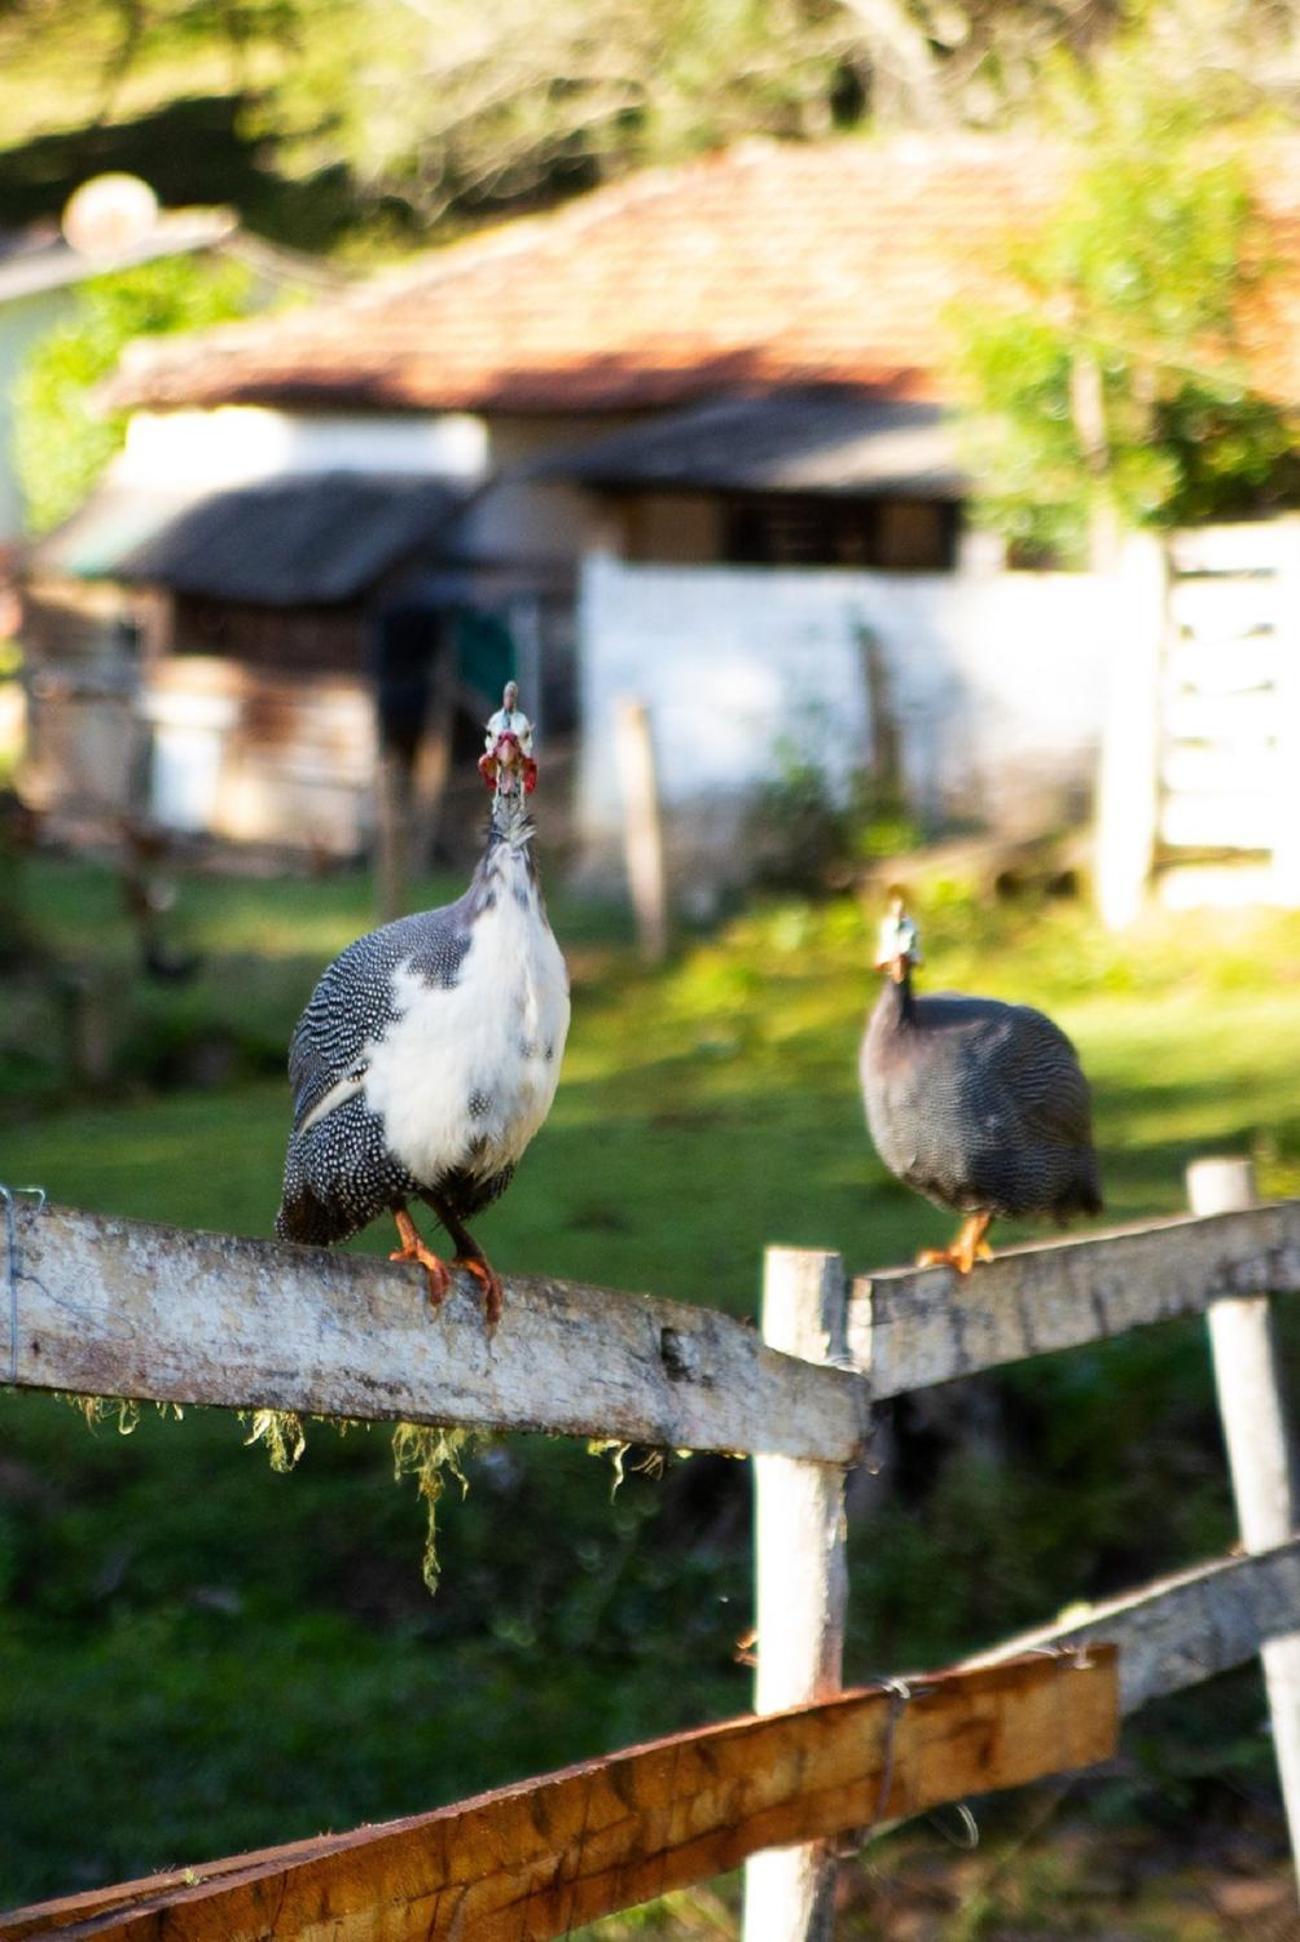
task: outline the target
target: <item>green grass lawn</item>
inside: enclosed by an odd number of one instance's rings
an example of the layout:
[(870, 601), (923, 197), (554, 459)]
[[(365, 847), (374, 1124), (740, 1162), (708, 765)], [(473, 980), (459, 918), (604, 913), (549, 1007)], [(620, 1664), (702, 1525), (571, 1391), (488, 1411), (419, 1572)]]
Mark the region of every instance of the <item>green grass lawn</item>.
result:
[[(307, 1454), (293, 1476), (274, 1475), (236, 1421), (217, 1412), (146, 1418), (129, 1440), (50, 1399), (0, 1395), (0, 1903), (428, 1806), (642, 1736), (745, 1708), (748, 1681), (732, 1650), (750, 1617), (745, 1466), (702, 1457), (628, 1480), (611, 1501), (609, 1466), (568, 1443), (512, 1438), (482, 1452), (442, 1513), (442, 1587), (431, 1601), (419, 1581), (420, 1520), (411, 1485), (394, 1485), (385, 1433), (310, 1427)], [(867, 1002), (872, 925), (853, 902), (765, 904), (686, 946), (664, 972), (643, 972), (625, 949), (620, 918), (553, 899), (553, 919), (576, 969), (572, 1037), (554, 1114), (481, 1234), (496, 1263), (755, 1312), (764, 1243), (835, 1246), (855, 1269), (887, 1264), (947, 1235), (951, 1222), (883, 1176), (863, 1131), (854, 1057)], [(896, 1411), (896, 1454), (855, 1543), (851, 1673), (921, 1665), (1225, 1544), (1232, 1524), (1199, 1328), (1192, 1323), (1032, 1366), (982, 1386), (978, 1437), (951, 1393)], [(14, 982), (0, 1029), (0, 1180), (42, 1183), (56, 1200), (146, 1218), (266, 1235), (275, 1209), (289, 1102), (279, 1070), (292, 1021), (329, 954), (370, 921), (364, 882), (185, 884), (175, 925), (206, 963), (191, 985), (141, 988), (111, 878), (91, 867), (29, 864), (28, 901), (60, 962), (98, 965), (115, 984), (122, 1081), (95, 1101), (68, 1096), (49, 989)], [(1075, 1037), (1094, 1083), (1109, 1218), (1177, 1210), (1186, 1160), (1210, 1151), (1253, 1151), (1268, 1192), (1300, 1191), (1300, 918), (1240, 916), (1159, 920), (1117, 942), (1072, 905), (978, 907), (951, 891), (921, 910), (927, 981), (1044, 1004)], [(1248, 1675), (1135, 1751), (1123, 1801), (1139, 1818), (1168, 1802), (1207, 1817), (1270, 1798), (1258, 1692)], [(194, 1045), (220, 1046), (221, 1059), (195, 1067)]]

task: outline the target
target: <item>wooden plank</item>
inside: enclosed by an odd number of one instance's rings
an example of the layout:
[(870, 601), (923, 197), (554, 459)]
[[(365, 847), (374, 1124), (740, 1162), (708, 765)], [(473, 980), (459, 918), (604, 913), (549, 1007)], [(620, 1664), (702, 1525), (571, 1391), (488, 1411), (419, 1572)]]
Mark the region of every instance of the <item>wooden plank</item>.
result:
[(1178, 573), (1236, 573), (1256, 575), (1274, 571), (1296, 547), (1296, 521), (1284, 518), (1273, 520), (1188, 529), (1171, 534), (1168, 541), (1171, 560)]
[(1175, 576), (1170, 582), (1168, 612), (1174, 624), (1196, 640), (1232, 651), (1239, 643), (1271, 632), (1277, 622), (1280, 590), (1276, 577), (1215, 575), (1191, 577)]
[(536, 1942), (730, 1868), (754, 1851), (905, 1818), (944, 1802), (1092, 1765), (1114, 1754), (1118, 1718), (1116, 1655), (1103, 1645), (1083, 1660), (1037, 1656), (914, 1682), (908, 1698), (879, 1686), (786, 1714), (732, 1722), (680, 1735), (416, 1817), (249, 1858), (247, 1866), (209, 1880), (203, 1867), (178, 1884), (175, 1875), (0, 1916), (0, 1942), (48, 1934), (139, 1942), (409, 1942), (458, 1937), (480, 1942)]
[(1163, 841), (1172, 846), (1218, 849), (1233, 848), (1249, 851), (1271, 851), (1280, 829), (1279, 804), (1266, 795), (1205, 794), (1167, 796), (1161, 808), (1158, 831)]
[(1053, 1623), (1018, 1636), (972, 1658), (969, 1665), (988, 1665), (1038, 1650), (1112, 1643), (1119, 1651), (1119, 1705), (1125, 1716), (1156, 1698), (1188, 1688), (1250, 1661), (1267, 1642), (1293, 1632), (1300, 1614), (1300, 1537), (1270, 1551), (1218, 1560), (1168, 1577), (1106, 1602), (1072, 1607)]
[(1289, 907), (1300, 906), (1300, 548), (1292, 552), (1284, 568), (1279, 635), (1279, 677), (1277, 686), (1275, 735), (1282, 754), (1283, 779), (1278, 810), (1278, 830), (1274, 853), (1277, 901)]
[[(422, 1271), (356, 1256), (105, 1218), (65, 1209), (18, 1207), (17, 1334), (4, 1353), (10, 1318), (0, 1310), (0, 1373), (25, 1386), (166, 1401), (609, 1437), (667, 1448), (776, 1453), (836, 1464), (854, 1461), (866, 1431), (867, 1386), (848, 1371), (811, 1366), (768, 1349), (745, 1323), (707, 1309), (530, 1276), (507, 1281), (504, 1317), (494, 1336), (486, 1332), (480, 1293), (467, 1275), (436, 1314), (428, 1307)], [(0, 1222), (0, 1289), (5, 1289), (5, 1239)]]
[(1277, 811), (1273, 797), (1281, 781), (1281, 755), (1275, 746), (1262, 745), (1252, 750), (1238, 745), (1195, 744), (1172, 744), (1161, 762), (1161, 781), (1167, 790), (1192, 794), (1200, 792), (1241, 802), (1253, 813), (1276, 817)]
[[(1242, 1540), (1247, 1553), (1263, 1552), (1285, 1542), (1296, 1528), (1296, 1505), (1292, 1482), (1292, 1448), (1284, 1384), (1269, 1295), (1261, 1294), (1244, 1301), (1215, 1300), (1208, 1310), (1207, 1321), (1217, 1395)], [(1300, 1611), (1295, 1628), (1264, 1646), (1262, 1660), (1276, 1754), (1294, 1858), (1300, 1859)], [(1188, 1197), (1194, 1212), (1205, 1214), (1253, 1208), (1257, 1201), (1251, 1160), (1238, 1157), (1206, 1157), (1187, 1169)]]
[(883, 1399), (1031, 1357), (1117, 1336), (1133, 1328), (1202, 1312), (1217, 1298), (1300, 1291), (1300, 1198), (1206, 1218), (1183, 1217), (1007, 1251), (963, 1279), (947, 1268), (898, 1270), (855, 1279), (850, 1307), (849, 1348), (852, 1363), (870, 1376), (873, 1395)]
[(1282, 672), (1285, 652), (1275, 633), (1234, 643), (1229, 651), (1219, 644), (1207, 645), (1197, 641), (1175, 641), (1168, 649), (1164, 663), (1167, 690), (1188, 689), (1202, 696), (1222, 697), (1275, 689)]
[[(761, 1716), (830, 1697), (842, 1687), (843, 1644), (848, 1598), (844, 1470), (778, 1456), (755, 1458), (755, 1566), (757, 1649), (754, 1707)], [(847, 1292), (842, 1257), (826, 1252), (769, 1246), (764, 1261), (762, 1332), (768, 1345), (810, 1362), (842, 1362), (846, 1353)], [(745, 1866), (743, 1942), (832, 1942), (838, 1862), (825, 1842), (758, 1852)]]
[(1267, 747), (1277, 734), (1278, 708), (1276, 692), (1256, 690), (1236, 694), (1210, 695), (1185, 690), (1173, 694), (1165, 705), (1162, 723), (1163, 734), (1169, 739), (1196, 742), (1236, 743), (1248, 747)]

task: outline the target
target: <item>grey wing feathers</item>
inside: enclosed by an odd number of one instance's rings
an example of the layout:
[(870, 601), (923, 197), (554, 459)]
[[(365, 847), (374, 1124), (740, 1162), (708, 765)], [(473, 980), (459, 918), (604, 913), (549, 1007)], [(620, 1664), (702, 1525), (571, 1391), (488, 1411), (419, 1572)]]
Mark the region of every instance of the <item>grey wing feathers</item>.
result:
[(393, 981), (372, 979), (368, 951), (378, 934), (372, 931), (334, 960), (311, 995), (290, 1040), (290, 1087), (293, 1092), (293, 1133), (320, 1104), (330, 1088), (354, 1072), (365, 1070), (364, 1045), (393, 1020), (393, 1004), (383, 1004), (383, 986), (393, 990)]
[(463, 898), (450, 906), (398, 920), (360, 938), (346, 948), (323, 973), (295, 1029), (290, 1046), (288, 1067), (296, 1132), (335, 1085), (366, 1070), (366, 1046), (382, 1035), (398, 1016), (392, 972), (404, 962), (432, 984), (453, 984), (468, 943)]
[(1091, 1146), (1091, 1093), (1072, 1041), (1054, 1022), (1032, 1007), (1012, 1007), (1003, 1059), (1022, 1128), (1033, 1138), (1058, 1146)]

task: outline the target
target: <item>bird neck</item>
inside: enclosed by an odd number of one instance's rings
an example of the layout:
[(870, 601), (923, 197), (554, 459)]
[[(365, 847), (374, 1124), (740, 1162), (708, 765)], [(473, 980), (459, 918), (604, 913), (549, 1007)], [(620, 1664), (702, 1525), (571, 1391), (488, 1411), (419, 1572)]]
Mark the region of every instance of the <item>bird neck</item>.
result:
[(493, 804), (484, 850), (474, 874), (473, 887), (486, 907), (490, 907), (499, 891), (517, 897), (521, 903), (536, 903), (540, 897), (536, 865), (532, 850), (533, 824), (518, 800), (497, 798)]
[(910, 964), (906, 964), (902, 980), (897, 982), (891, 977), (886, 978), (878, 1006), (882, 1017), (895, 1024), (907, 1025), (914, 1019), (915, 1007)]
[(517, 791), (507, 795), (495, 795), (493, 800), (488, 831), (487, 847), (489, 855), (496, 846), (506, 844), (513, 850), (527, 852), (534, 833), (534, 827), (522, 793)]

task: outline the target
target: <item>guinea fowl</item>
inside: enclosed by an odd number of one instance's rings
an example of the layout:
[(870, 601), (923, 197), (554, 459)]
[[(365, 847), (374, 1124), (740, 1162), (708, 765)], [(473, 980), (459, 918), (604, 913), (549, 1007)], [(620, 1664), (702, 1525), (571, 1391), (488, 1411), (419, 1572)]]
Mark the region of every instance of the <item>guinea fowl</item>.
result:
[(1090, 1091), (1074, 1048), (1064, 1033), (1039, 1010), (989, 999), (947, 994), (916, 996), (910, 973), (920, 958), (916, 928), (896, 897), (881, 927), (876, 968), (888, 974), (862, 1040), (859, 1067), (869, 1130), (879, 1155), (891, 1173), (938, 1204), (967, 1216), (952, 1246), (919, 1255), (920, 1264), (945, 1263), (966, 1275), (977, 1259), (992, 1259), (985, 1237), (993, 1218), (1098, 1213), (1103, 1205), (1092, 1138)]
[(415, 1198), (430, 1206), (456, 1247), (456, 1261), (482, 1283), (489, 1326), (495, 1326), (502, 1306), (502, 1283), (464, 1223), (501, 1195), (552, 1104), (570, 1018), (566, 965), (547, 920), (531, 846), (533, 826), (525, 803), (536, 783), (531, 724), (517, 708), (517, 687), (512, 681), (489, 725), (479, 768), (493, 796), (486, 846), (466, 893), (448, 906), (399, 919), (355, 941), (326, 969), (295, 1031), (288, 1060), (295, 1111), (276, 1230), (282, 1238), (315, 1245), (342, 1242), (385, 1212), (393, 1213), (402, 1245), (389, 1258), (422, 1264), (435, 1307), (451, 1288), (451, 1270), (422, 1240), (407, 1208)]

